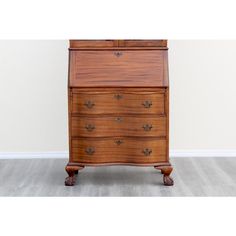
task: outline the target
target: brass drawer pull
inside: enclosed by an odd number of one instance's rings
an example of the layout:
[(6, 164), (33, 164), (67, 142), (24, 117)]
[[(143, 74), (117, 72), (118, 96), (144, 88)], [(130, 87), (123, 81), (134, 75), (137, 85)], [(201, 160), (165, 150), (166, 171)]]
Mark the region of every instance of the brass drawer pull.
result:
[(120, 144), (125, 143), (121, 140), (117, 140), (114, 142), (118, 145), (122, 145)]
[(114, 97), (118, 100), (122, 99), (123, 97), (123, 95), (119, 94), (115, 94)]
[(150, 131), (152, 129), (152, 125), (146, 124), (144, 126), (143, 124), (143, 129), (146, 131)]
[(94, 130), (95, 128), (95, 126), (91, 124), (87, 124), (85, 127), (87, 130), (88, 131), (90, 132)]
[(121, 122), (123, 121), (123, 118), (119, 117), (118, 116), (115, 120), (120, 123)]
[(146, 148), (144, 149), (142, 150), (144, 151), (142, 151), (145, 156), (150, 156), (152, 152), (152, 149)]
[(152, 105), (152, 101), (146, 101), (141, 104), (146, 108), (150, 108)]
[(89, 155), (93, 155), (95, 151), (95, 148), (91, 147), (87, 147), (85, 150), (85, 152)]
[(115, 56), (119, 57), (122, 56), (122, 52), (114, 52)]
[(87, 101), (83, 104), (88, 108), (91, 109), (95, 104), (91, 101)]

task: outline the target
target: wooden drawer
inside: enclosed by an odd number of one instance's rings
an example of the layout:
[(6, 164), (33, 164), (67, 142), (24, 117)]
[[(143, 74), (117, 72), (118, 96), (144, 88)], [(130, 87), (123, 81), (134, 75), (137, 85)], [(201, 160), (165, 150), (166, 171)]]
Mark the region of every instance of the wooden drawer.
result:
[(112, 116), (106, 117), (108, 116), (93, 117), (72, 117), (72, 137), (102, 137), (125, 136), (130, 136), (153, 137), (166, 137), (166, 117), (144, 117), (122, 116)]
[(158, 87), (165, 86), (163, 78), (165, 69), (164, 61), (165, 53), (163, 50), (116, 50), (86, 50), (70, 51), (70, 87), (94, 87), (94, 83), (98, 87)]
[(101, 163), (151, 163), (165, 162), (167, 155), (166, 140), (158, 139), (144, 139), (122, 138), (103, 138), (105, 139), (97, 138), (86, 138), (82, 139), (72, 139), (72, 162), (88, 163), (92, 163), (96, 164)]
[(73, 93), (72, 102), (72, 113), (89, 114), (110, 114), (115, 113), (144, 114), (153, 114), (164, 115), (164, 108), (165, 90), (160, 88), (159, 92), (151, 92), (131, 91), (129, 92), (116, 90), (118, 91), (93, 92), (85, 92)]

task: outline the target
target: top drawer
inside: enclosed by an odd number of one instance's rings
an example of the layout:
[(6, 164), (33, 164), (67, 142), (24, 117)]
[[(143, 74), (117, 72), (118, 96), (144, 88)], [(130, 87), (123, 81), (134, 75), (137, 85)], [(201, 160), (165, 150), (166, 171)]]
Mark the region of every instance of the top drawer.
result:
[(72, 113), (89, 114), (120, 114), (124, 113), (133, 114), (153, 114), (164, 115), (164, 105), (165, 89), (159, 89), (158, 92), (142, 91), (121, 91), (117, 90), (107, 91), (102, 92), (102, 91), (97, 92), (93, 91), (83, 91), (73, 92), (72, 99)]
[(167, 51), (163, 50), (123, 50), (116, 50), (86, 50), (70, 51), (70, 69), (69, 78), (71, 87), (161, 87), (166, 86), (167, 74), (166, 60)]

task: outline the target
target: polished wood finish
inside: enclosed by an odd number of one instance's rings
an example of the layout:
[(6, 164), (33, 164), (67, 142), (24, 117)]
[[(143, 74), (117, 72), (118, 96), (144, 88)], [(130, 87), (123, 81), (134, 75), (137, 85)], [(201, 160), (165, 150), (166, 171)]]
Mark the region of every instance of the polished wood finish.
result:
[(148, 139), (138, 138), (115, 137), (117, 138), (104, 138), (102, 139), (90, 138), (72, 139), (72, 157), (75, 162), (86, 163), (117, 163), (117, 164), (126, 162), (127, 164), (132, 163), (147, 163), (145, 164), (153, 163), (157, 163), (166, 160), (166, 141), (163, 139), (156, 139), (150, 138)]
[[(131, 90), (127, 91), (123, 90), (112, 89), (112, 90), (101, 92), (89, 91), (77, 93), (74, 93), (72, 100), (72, 113), (89, 114), (112, 114), (116, 113), (121, 114), (125, 113), (134, 114), (149, 114), (164, 115), (164, 108), (165, 90), (163, 89), (158, 92), (154, 91), (150, 91), (144, 92), (141, 90)], [(88, 102), (90, 102), (91, 106), (87, 106)], [(148, 102), (151, 103), (148, 107)]]
[(166, 137), (166, 117), (162, 116), (156, 117), (158, 116), (150, 116), (146, 117), (136, 116), (124, 116), (120, 115), (118, 116), (98, 116), (94, 117), (92, 116), (86, 117), (88, 116), (82, 116), (78, 117), (76, 116), (71, 118), (72, 126), (72, 134), (71, 134), (73, 138), (78, 137), (111, 137), (118, 136), (153, 137)]
[(75, 184), (75, 177), (79, 170), (86, 166), (113, 165), (124, 165), (153, 166), (162, 171), (164, 184), (168, 186), (174, 185), (170, 175), (172, 169), (169, 159), (169, 94), (167, 40), (71, 40), (70, 45), (68, 94), (69, 114), (69, 162), (66, 168), (68, 175), (64, 184), (71, 186)]
[(165, 52), (160, 50), (141, 51), (137, 50), (130, 50), (122, 51), (115, 50), (111, 51), (70, 51), (70, 58), (71, 68), (70, 73), (70, 86), (75, 87), (94, 87), (94, 85), (102, 87), (152, 87), (159, 87), (164, 85), (163, 74), (164, 62), (163, 58)]
[(144, 48), (151, 47), (167, 47), (167, 40), (70, 40), (70, 49), (93, 48), (104, 48), (125, 47), (146, 47)]
[(121, 46), (130, 47), (146, 47), (144, 48), (151, 47), (167, 47), (167, 40), (122, 40), (119, 45)]

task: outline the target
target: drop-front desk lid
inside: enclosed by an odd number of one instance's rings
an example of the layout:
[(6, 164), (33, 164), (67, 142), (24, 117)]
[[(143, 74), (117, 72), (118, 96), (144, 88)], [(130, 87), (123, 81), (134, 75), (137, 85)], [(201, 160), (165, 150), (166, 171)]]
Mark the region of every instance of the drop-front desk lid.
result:
[(168, 87), (168, 73), (167, 40), (71, 40), (70, 45), (69, 86), (74, 87)]

